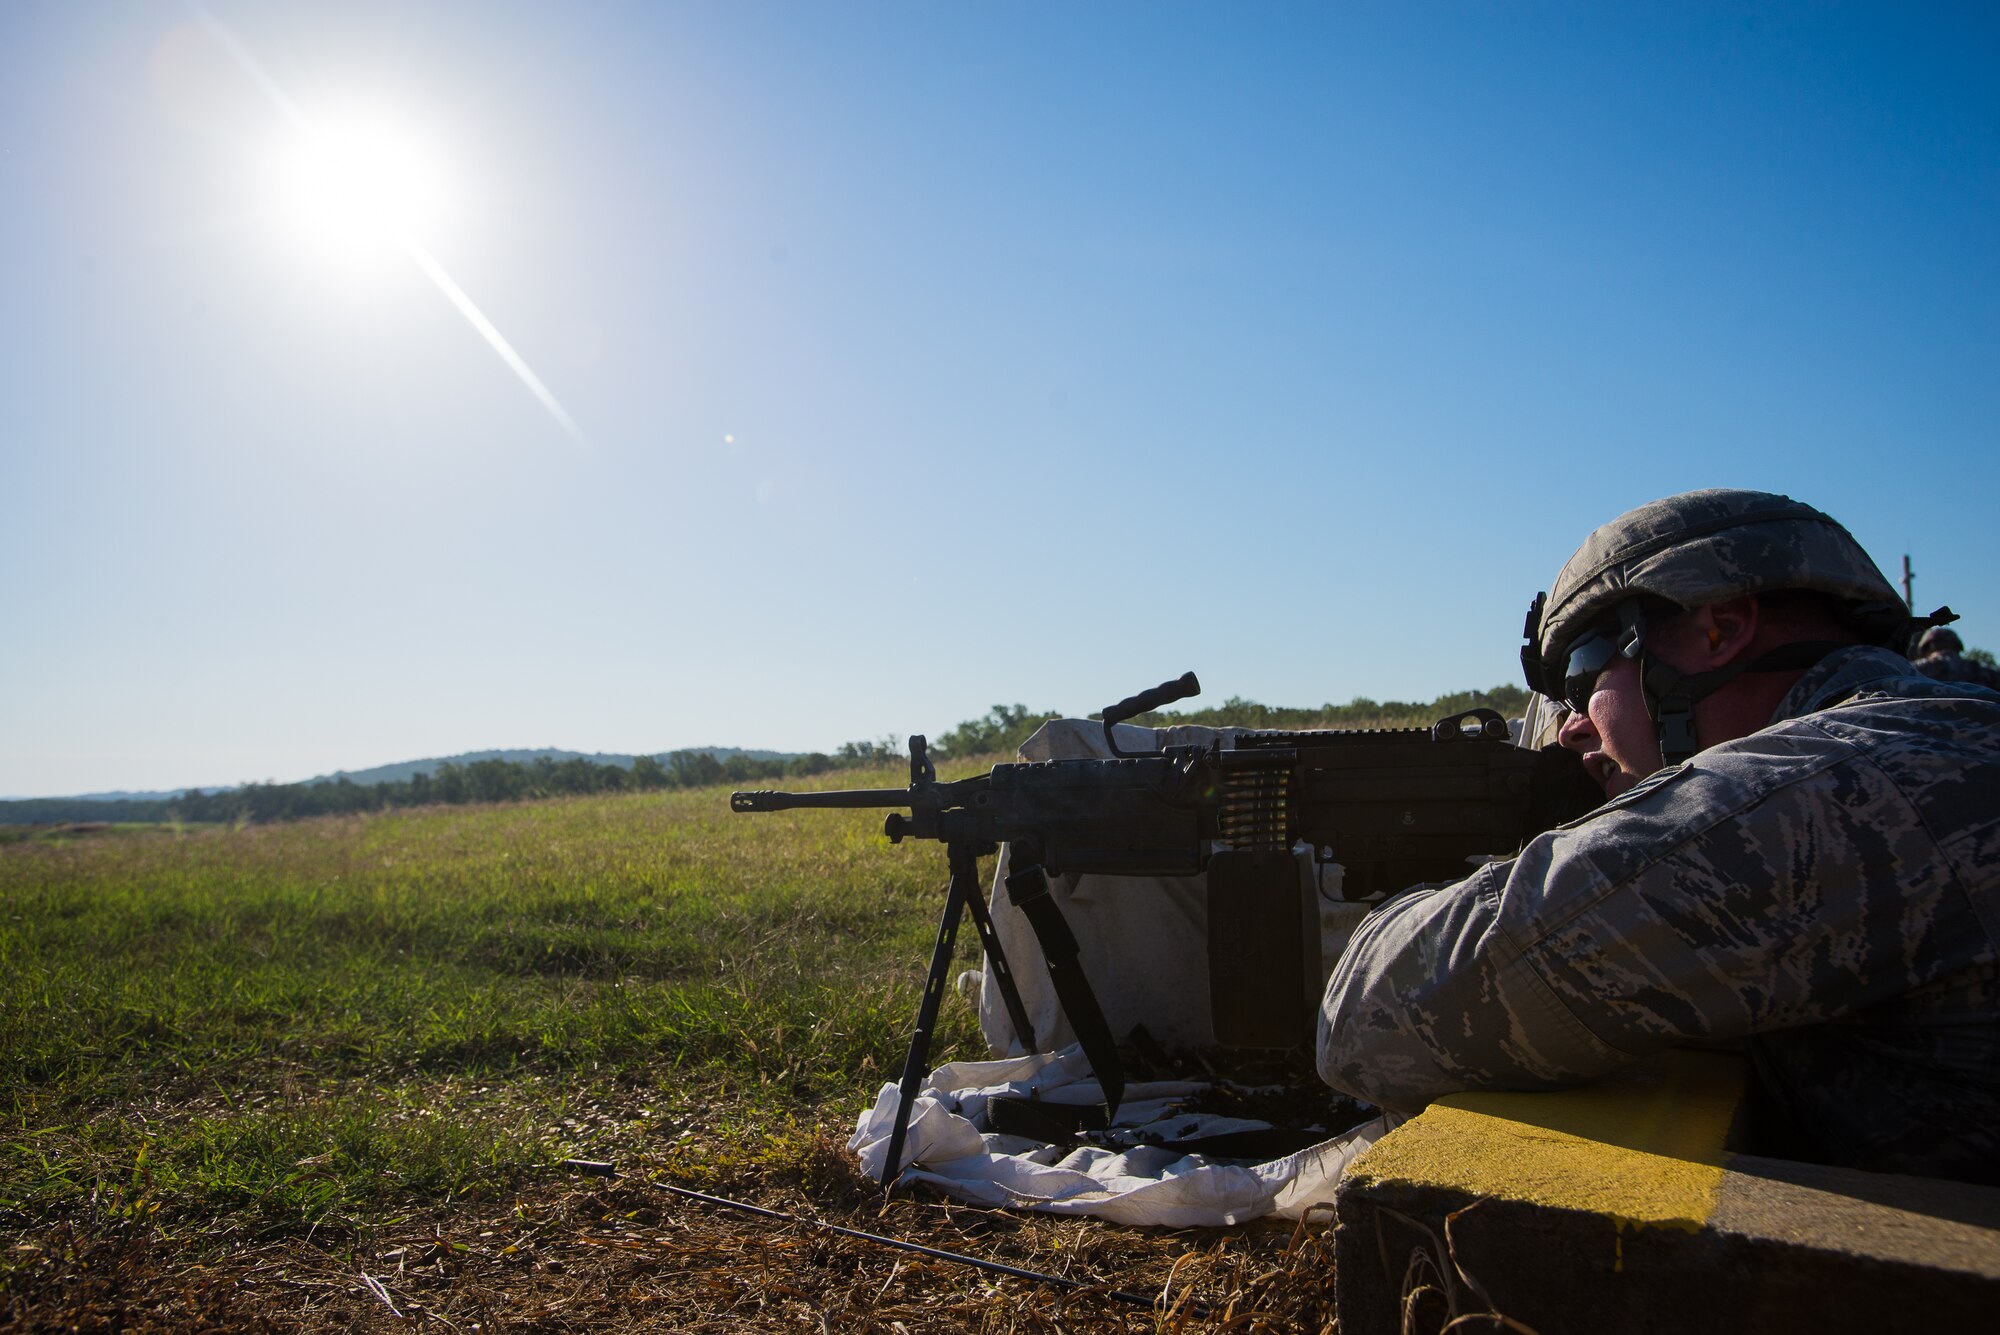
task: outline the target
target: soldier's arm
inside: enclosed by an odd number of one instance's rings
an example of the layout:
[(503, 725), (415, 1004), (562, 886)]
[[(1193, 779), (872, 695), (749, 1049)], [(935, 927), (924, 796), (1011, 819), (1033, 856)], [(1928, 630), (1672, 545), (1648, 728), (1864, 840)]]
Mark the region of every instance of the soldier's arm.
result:
[(1591, 1078), (1647, 1053), (1690, 1040), (1722, 1040), (1824, 1020), (1902, 991), (1930, 968), (1910, 943), (1935, 931), (1925, 917), (1952, 879), (1934, 843), (1894, 783), (1846, 744), (1809, 727), (1732, 742), (1642, 786), (1587, 819), (1537, 839), (1513, 862), (1492, 864), (1461, 883), (1394, 898), (1366, 920), (1333, 972), (1321, 1018), (1318, 1064), (1327, 1082), (1386, 1107), (1411, 1110), (1447, 1092), (1483, 1088), (1541, 1089)]
[(1495, 863), (1457, 885), (1413, 891), (1393, 898), (1363, 921), (1334, 969), (1322, 1012), (1318, 1044), (1319, 1074), (1332, 1086), (1387, 1108), (1412, 1113), (1442, 1094), (1477, 1088), (1549, 1088), (1616, 1068), (1632, 1057), (1599, 1039), (1549, 986), (1502, 924), (1500, 907), (1513, 863)]

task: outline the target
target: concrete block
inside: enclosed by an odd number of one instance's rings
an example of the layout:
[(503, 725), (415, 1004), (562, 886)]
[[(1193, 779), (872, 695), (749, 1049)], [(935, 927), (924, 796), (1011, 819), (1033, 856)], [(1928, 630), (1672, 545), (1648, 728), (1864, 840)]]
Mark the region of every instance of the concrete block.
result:
[(1438, 1331), (1455, 1316), (1495, 1312), (1514, 1323), (1470, 1321), (1458, 1329), (1530, 1329), (1538, 1335), (1614, 1331), (1878, 1331), (1922, 1324), (1990, 1329), (2000, 1308), (2000, 1191), (1961, 1184), (1850, 1171), (1735, 1154), (1728, 1149), (1746, 1081), (1740, 1060), (1712, 1054), (1676, 1053), (1626, 1076), (1562, 1093), (1460, 1095), (1442, 1101), (1371, 1146), (1343, 1178), (1336, 1205), (1336, 1284), (1342, 1335)]

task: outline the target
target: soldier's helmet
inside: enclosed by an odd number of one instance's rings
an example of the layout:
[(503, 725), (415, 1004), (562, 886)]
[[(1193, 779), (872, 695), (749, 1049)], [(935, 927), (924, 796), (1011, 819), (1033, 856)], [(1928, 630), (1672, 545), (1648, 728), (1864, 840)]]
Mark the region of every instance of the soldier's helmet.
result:
[(1956, 632), (1941, 626), (1934, 626), (1924, 632), (1916, 644), (1916, 656), (1921, 657), (1945, 653), (1962, 654), (1964, 650), (1963, 642)]
[(1896, 646), (1906, 644), (1910, 621), (1899, 595), (1846, 528), (1819, 510), (1782, 495), (1747, 490), (1709, 489), (1686, 492), (1635, 508), (1598, 528), (1565, 563), (1550, 590), (1531, 611), (1522, 658), (1530, 683), (1561, 684), (1566, 654), (1573, 641), (1618, 605), (1639, 595), (1654, 595), (1688, 608), (1737, 596), (1788, 590), (1818, 591), (1848, 604), (1857, 633), (1866, 641)]

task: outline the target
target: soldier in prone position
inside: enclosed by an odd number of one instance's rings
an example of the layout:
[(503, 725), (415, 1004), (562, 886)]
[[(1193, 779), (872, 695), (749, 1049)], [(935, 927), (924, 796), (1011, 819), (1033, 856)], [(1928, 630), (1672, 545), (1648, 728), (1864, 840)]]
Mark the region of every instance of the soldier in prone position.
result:
[(1913, 653), (1913, 665), (1923, 674), (1938, 680), (1970, 683), (1990, 687), (2000, 687), (2000, 671), (1965, 656), (1963, 643), (1957, 633), (1945, 626), (1934, 626), (1923, 632)]
[(1710, 489), (1671, 497), (1630, 511), (1590, 535), (1531, 613), (1523, 659), (1531, 687), (1570, 705), (1559, 735), (1606, 790), (1607, 803), (1456, 884), (1397, 895), (1365, 919), (1336, 968), (1324, 1000), (1317, 1059), (1331, 1085), (1400, 1112), (1458, 1090), (1550, 1088), (1584, 1081), (1671, 1046), (1740, 1041), (1755, 1070), (1755, 1098), (1784, 1138), (1755, 1148), (1857, 1168), (2000, 1182), (2000, 693), (1920, 675), (1899, 652), (1915, 626), (1878, 568), (1843, 527), (1821, 512), (1776, 494)]

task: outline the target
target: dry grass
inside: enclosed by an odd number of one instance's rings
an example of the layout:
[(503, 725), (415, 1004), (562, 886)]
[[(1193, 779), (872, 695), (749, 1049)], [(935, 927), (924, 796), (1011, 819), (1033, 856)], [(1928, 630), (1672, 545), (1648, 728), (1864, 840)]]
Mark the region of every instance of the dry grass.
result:
[[(71, 1221), (17, 1235), (0, 1275), (0, 1328), (25, 1331), (347, 1330), (750, 1331), (956, 1332), (1323, 1331), (1332, 1329), (1331, 1245), (1325, 1223), (1188, 1231), (1138, 1230), (1091, 1221), (976, 1209), (930, 1197), (884, 1201), (828, 1137), (805, 1179), (783, 1186), (744, 1184), (739, 1192), (799, 1218), (785, 1223), (736, 1213), (662, 1192), (646, 1179), (656, 1166), (610, 1182), (542, 1174), (509, 1200), (465, 1201), (410, 1212), (336, 1244), (309, 1234), (259, 1238), (222, 1228), (175, 1231), (144, 1223), (91, 1228)], [(895, 1250), (813, 1227), (818, 1220), (1057, 1275), (1092, 1286), (1069, 1291)], [(1111, 1299), (1111, 1288), (1157, 1297), (1150, 1312)]]

